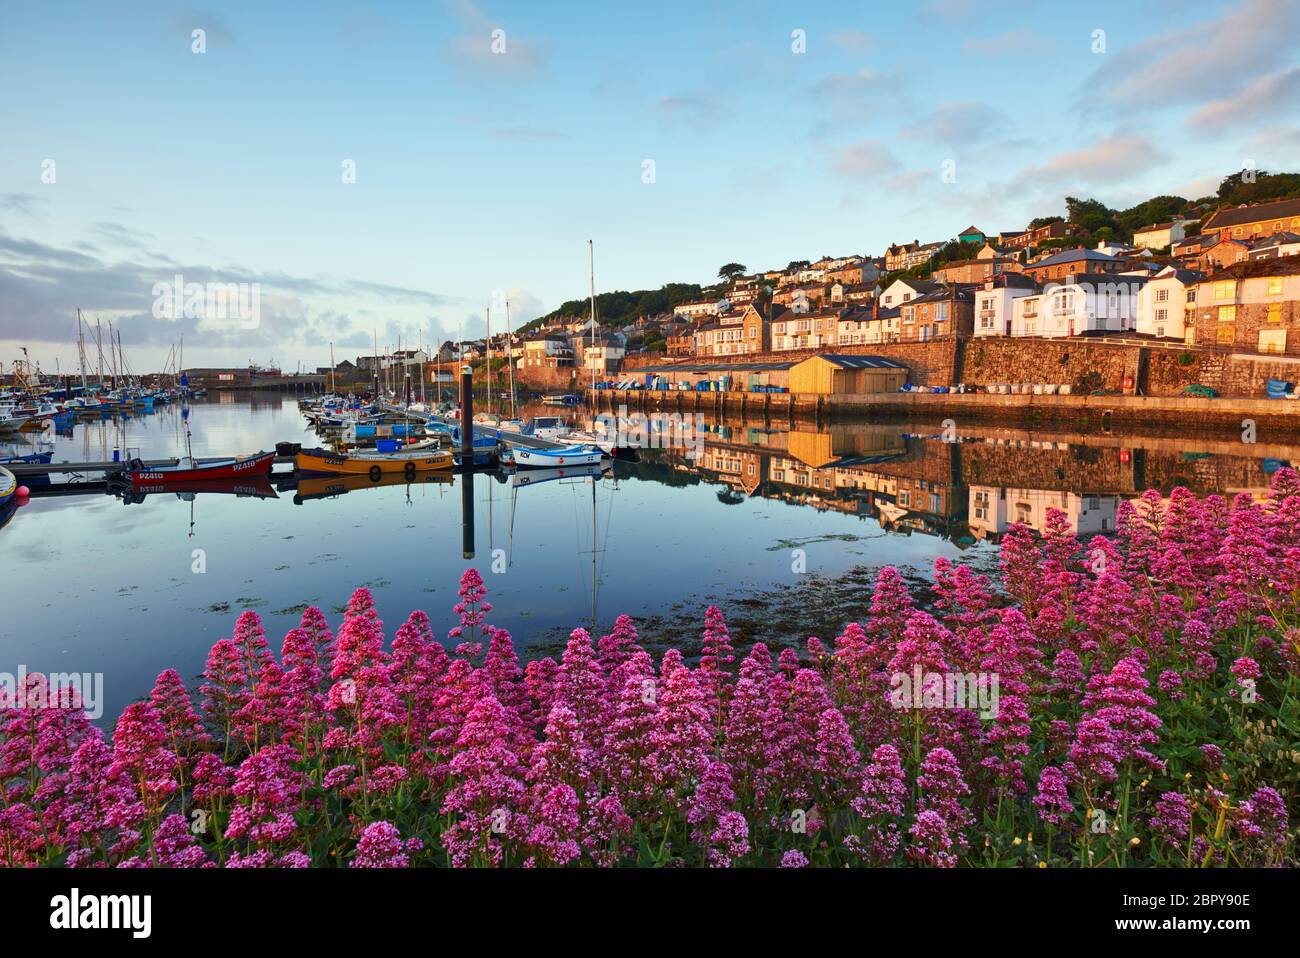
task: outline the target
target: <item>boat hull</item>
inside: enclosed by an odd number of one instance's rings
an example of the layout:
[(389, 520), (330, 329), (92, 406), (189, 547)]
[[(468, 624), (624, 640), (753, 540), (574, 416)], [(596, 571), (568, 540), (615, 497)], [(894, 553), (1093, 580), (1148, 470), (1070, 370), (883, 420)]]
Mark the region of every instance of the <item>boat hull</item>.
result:
[(376, 455), (351, 455), (320, 450), (299, 451), (295, 459), (297, 469), (301, 472), (328, 475), (359, 475), (371, 477), (381, 477), (387, 475), (413, 475), (417, 473), (452, 469), (454, 465), (453, 453), (444, 450), (418, 451), (413, 454), (398, 453), (390, 456)]
[(157, 469), (128, 471), (128, 477), (133, 487), (160, 487), (164, 488), (181, 487), (191, 483), (212, 480), (233, 479), (269, 475), (276, 455), (273, 451), (260, 453), (249, 457), (197, 465), (189, 469)]
[(572, 468), (582, 466), (599, 465), (605, 454), (600, 450), (587, 447), (574, 447), (556, 450), (540, 450), (521, 447), (513, 447), (513, 463), (516, 469), (539, 469)]

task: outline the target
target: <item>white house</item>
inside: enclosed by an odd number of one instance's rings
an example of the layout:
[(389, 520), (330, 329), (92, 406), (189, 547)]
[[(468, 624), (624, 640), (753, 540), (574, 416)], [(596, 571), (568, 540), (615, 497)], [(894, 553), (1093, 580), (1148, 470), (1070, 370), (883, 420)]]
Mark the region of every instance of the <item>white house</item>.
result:
[(1134, 232), (1134, 246), (1140, 248), (1151, 250), (1156, 249), (1163, 249), (1183, 240), (1186, 236), (1184, 222), (1181, 218), (1176, 218), (1172, 221), (1143, 227)]
[[(1038, 335), (1046, 337), (1063, 337), (1095, 332), (1121, 332), (1134, 330), (1136, 325), (1138, 292), (1149, 281), (1144, 277), (1097, 273), (1069, 274), (1060, 283), (1052, 282), (1045, 284), (1037, 317)], [(1016, 305), (1032, 298), (1023, 296)]]
[(882, 308), (895, 308), (912, 299), (934, 290), (938, 284), (931, 281), (899, 278), (892, 283), (879, 295), (879, 302)]
[(1040, 293), (1040, 288), (1029, 277), (1016, 273), (1003, 273), (984, 282), (983, 288), (976, 288), (974, 295), (974, 336), (1013, 336), (1014, 300)]
[(1138, 293), (1136, 332), (1161, 338), (1185, 340), (1187, 330), (1192, 328), (1196, 305), (1197, 285), (1204, 277), (1201, 273), (1169, 266), (1153, 277)]

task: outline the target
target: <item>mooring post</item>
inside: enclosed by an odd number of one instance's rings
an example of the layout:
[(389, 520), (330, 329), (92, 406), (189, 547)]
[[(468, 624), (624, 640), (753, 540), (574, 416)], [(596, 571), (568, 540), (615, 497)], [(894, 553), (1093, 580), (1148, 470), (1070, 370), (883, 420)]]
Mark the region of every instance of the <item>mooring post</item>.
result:
[(460, 386), (461, 426), (461, 454), (463, 467), (473, 467), (473, 418), (472, 367), (468, 364), (462, 365)]

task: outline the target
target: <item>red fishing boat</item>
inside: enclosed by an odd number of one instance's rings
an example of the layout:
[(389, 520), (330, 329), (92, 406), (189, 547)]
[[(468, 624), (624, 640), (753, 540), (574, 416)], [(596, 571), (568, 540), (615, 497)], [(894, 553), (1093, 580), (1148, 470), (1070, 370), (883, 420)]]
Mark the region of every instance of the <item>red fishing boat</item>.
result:
[(146, 468), (141, 463), (137, 468), (136, 461), (128, 464), (127, 475), (133, 487), (170, 487), (211, 480), (232, 479), (269, 475), (276, 456), (274, 451), (257, 453), (251, 456), (214, 459), (202, 459), (182, 458), (176, 465)]

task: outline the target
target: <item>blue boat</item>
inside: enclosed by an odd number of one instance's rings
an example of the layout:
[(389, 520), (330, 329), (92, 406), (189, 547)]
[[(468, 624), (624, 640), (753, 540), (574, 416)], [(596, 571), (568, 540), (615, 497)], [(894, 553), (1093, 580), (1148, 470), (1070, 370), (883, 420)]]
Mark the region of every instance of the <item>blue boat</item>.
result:
[(0, 467), (0, 509), (8, 506), (15, 496), (18, 486), (17, 481), (13, 474), (3, 467)]
[(572, 468), (582, 466), (599, 466), (605, 455), (599, 447), (587, 444), (574, 445), (548, 449), (536, 449), (517, 445), (511, 447), (511, 463), (517, 469), (539, 469)]
[(49, 464), (52, 460), (52, 451), (43, 452), (19, 456), (14, 456), (0, 457), (0, 466), (4, 465), (39, 464)]

